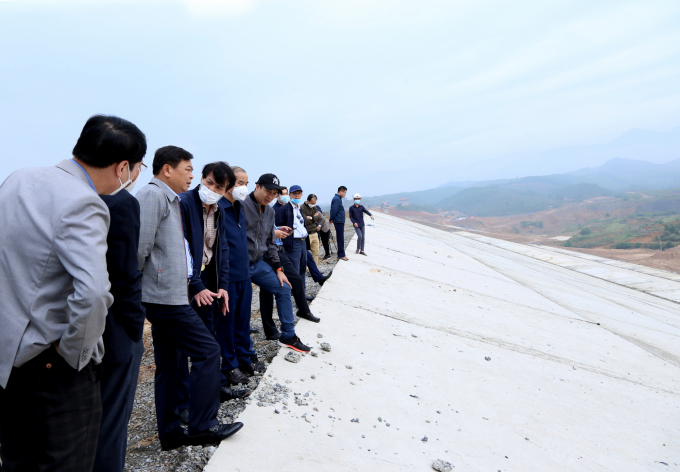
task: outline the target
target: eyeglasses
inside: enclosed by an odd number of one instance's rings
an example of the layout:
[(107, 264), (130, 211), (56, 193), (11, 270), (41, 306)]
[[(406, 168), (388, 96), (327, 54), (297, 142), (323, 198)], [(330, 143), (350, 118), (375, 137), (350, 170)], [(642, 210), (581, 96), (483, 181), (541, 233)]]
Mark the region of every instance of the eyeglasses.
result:
[(143, 163), (141, 163), (141, 165), (140, 172), (144, 172), (148, 167)]

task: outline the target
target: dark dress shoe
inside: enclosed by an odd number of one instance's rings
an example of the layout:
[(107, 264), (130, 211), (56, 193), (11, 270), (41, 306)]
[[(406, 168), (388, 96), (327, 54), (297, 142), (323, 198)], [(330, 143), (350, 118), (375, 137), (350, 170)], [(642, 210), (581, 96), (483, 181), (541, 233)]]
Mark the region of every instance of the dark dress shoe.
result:
[(182, 430), (182, 433), (179, 432), (168, 435), (165, 436), (163, 441), (161, 441), (161, 448), (163, 451), (167, 451), (178, 448), (185, 445), (189, 445), (189, 441), (188, 436), (186, 430)]
[(248, 384), (249, 380), (238, 368), (236, 368), (229, 371), (226, 375), (226, 377), (230, 385), (241, 384), (245, 385)]
[(247, 394), (247, 391), (239, 391), (231, 389), (225, 386), (220, 388), (220, 403), (236, 399), (243, 397)]
[(267, 335), (265, 336), (266, 340), (274, 341), (279, 339), (281, 335), (281, 333), (277, 331), (277, 332), (271, 335)]
[(248, 375), (252, 375), (264, 373), (266, 369), (264, 365), (260, 360), (256, 362), (251, 364), (239, 364), (239, 369), (244, 373)]
[(203, 446), (219, 444), (223, 440), (231, 436), (237, 432), (243, 427), (243, 423), (239, 422), (237, 422), (230, 424), (225, 424), (217, 425), (207, 430), (195, 433), (189, 433), (187, 437), (189, 444), (193, 446), (199, 445)]
[(314, 296), (308, 295), (307, 294), (306, 299), (309, 303), (310, 302), (314, 300), (315, 298)]
[(180, 411), (179, 415), (181, 422), (188, 425), (189, 421), (189, 410), (187, 409), (185, 410)]
[(327, 281), (329, 279), (332, 274), (332, 272), (327, 275), (321, 278), (317, 283), (321, 286), (323, 286), (326, 280)]
[(311, 312), (306, 314), (302, 314), (298, 312), (297, 315), (300, 318), (313, 322), (318, 323), (320, 320), (320, 318), (313, 315)]

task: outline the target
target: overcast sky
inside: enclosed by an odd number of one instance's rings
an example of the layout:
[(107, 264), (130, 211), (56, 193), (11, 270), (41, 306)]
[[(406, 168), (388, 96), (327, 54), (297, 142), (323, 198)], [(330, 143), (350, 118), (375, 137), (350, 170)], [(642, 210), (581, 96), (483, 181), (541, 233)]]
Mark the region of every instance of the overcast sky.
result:
[(172, 143), (193, 152), (196, 167), (217, 159), (245, 167), (253, 183), (259, 174), (273, 171), (287, 185), (298, 184), (327, 203), (339, 184), (366, 195), (431, 188), (466, 176), (453, 174), (481, 160), (538, 151), (567, 145), (604, 143), (635, 127), (665, 132), (680, 125), (680, 4), (677, 0), (551, 1), (308, 0), (60, 1), (0, 0), (0, 179), (19, 166), (50, 165), (68, 156), (87, 117), (97, 113), (115, 114), (134, 122), (147, 135), (150, 151), (144, 161), (150, 165), (155, 148)]

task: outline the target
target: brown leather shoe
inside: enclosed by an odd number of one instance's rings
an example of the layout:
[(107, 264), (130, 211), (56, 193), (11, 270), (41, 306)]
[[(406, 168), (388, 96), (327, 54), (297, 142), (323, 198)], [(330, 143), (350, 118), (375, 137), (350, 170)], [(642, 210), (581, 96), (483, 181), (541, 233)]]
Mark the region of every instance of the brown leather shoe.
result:
[(247, 385), (249, 381), (248, 377), (245, 376), (239, 369), (240, 368), (235, 368), (227, 373), (226, 377), (230, 385), (240, 384)]

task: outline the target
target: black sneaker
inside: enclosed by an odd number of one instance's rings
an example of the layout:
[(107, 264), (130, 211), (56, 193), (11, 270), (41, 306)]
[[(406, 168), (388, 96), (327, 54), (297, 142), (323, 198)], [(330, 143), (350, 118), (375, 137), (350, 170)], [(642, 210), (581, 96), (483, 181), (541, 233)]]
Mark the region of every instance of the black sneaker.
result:
[(310, 352), (310, 348), (302, 343), (299, 337), (295, 336), (294, 338), (289, 339), (285, 339), (281, 338), (278, 342), (281, 346), (289, 348), (299, 352), (306, 353)]
[(305, 314), (299, 312), (301, 311), (299, 311), (296, 313), (298, 317), (312, 322), (318, 323), (321, 319), (315, 316), (311, 313), (312, 312)]

